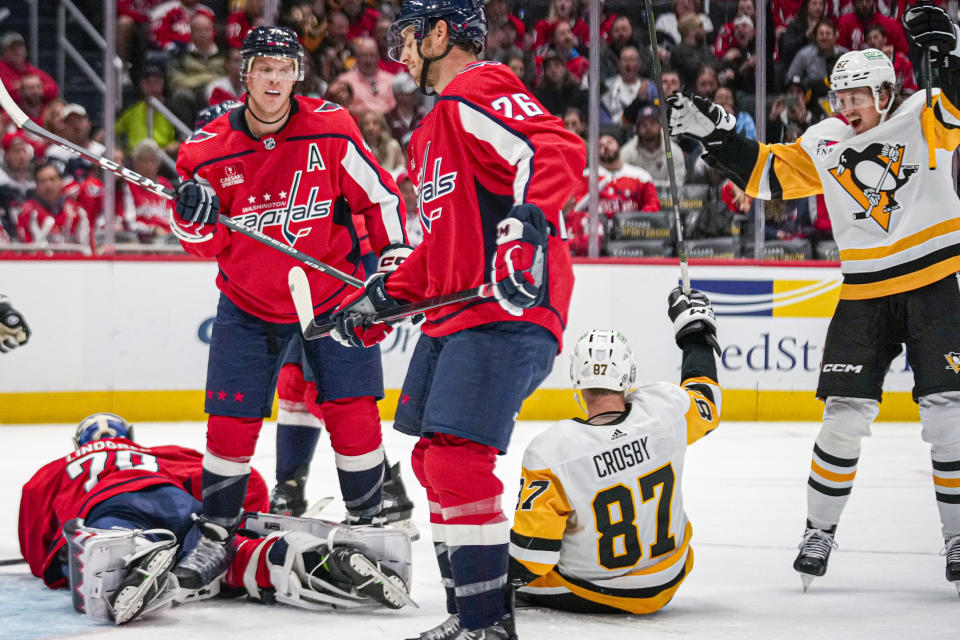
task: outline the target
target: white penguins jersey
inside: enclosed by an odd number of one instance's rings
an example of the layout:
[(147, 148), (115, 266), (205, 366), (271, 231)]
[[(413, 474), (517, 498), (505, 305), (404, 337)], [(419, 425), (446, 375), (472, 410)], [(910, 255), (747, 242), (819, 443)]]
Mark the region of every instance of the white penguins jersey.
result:
[(684, 512), (680, 485), (686, 446), (716, 428), (719, 419), (720, 389), (709, 377), (685, 379), (684, 386), (663, 382), (643, 386), (627, 396), (627, 411), (614, 422), (597, 426), (577, 418), (556, 422), (532, 441), (524, 454), (521, 487), (511, 537), (510, 556), (536, 577), (522, 591), (549, 594), (566, 590), (597, 603), (637, 613), (655, 610), (668, 600), (693, 564), (689, 546), (692, 530)]
[(952, 186), (952, 154), (960, 142), (960, 111), (934, 88), (932, 109), (925, 109), (925, 94), (919, 91), (902, 103), (886, 121), (859, 135), (839, 118), (829, 118), (811, 127), (793, 144), (761, 144), (754, 163), (733, 157), (743, 147), (737, 142), (711, 153), (724, 168), (736, 174), (750, 195), (764, 199), (776, 198), (793, 199), (823, 193), (842, 262), (844, 281), (841, 291), (842, 299), (868, 299), (920, 288), (960, 270), (960, 202)]

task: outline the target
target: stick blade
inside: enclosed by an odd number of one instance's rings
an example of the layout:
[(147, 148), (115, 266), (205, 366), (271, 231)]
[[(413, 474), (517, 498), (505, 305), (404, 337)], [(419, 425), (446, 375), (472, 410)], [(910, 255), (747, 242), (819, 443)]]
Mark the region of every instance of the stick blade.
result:
[(306, 332), (314, 320), (312, 298), (309, 283), (305, 271), (299, 266), (292, 267), (288, 274), (288, 283), (302, 332)]
[(6, 87), (0, 81), (0, 105), (16, 124), (18, 128), (23, 128), (24, 124), (29, 118), (22, 110), (13, 99)]

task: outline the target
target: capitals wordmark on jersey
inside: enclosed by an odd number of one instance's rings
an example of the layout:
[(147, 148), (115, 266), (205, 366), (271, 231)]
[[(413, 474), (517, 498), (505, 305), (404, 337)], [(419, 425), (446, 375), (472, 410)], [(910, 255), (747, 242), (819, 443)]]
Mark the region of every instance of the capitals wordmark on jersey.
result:
[[(431, 142), (426, 142), (423, 160), (420, 168), (418, 180), (420, 187), (417, 194), (418, 212), (422, 227), (426, 233), (430, 233), (433, 222), (442, 215), (442, 207), (430, 208), (430, 203), (454, 191), (456, 187), (457, 171), (445, 173), (441, 170), (443, 159), (439, 157), (432, 159), (432, 168), (430, 164), (430, 155)], [(430, 175), (423, 175), (428, 171), (432, 171)]]
[(847, 148), (841, 152), (837, 166), (828, 171), (861, 208), (853, 213), (854, 220), (872, 219), (885, 231), (889, 230), (891, 214), (898, 211), (902, 208), (895, 198), (896, 191), (903, 187), (918, 170), (919, 164), (903, 165), (906, 145), (893, 143), (892, 144), (872, 143), (862, 150)]

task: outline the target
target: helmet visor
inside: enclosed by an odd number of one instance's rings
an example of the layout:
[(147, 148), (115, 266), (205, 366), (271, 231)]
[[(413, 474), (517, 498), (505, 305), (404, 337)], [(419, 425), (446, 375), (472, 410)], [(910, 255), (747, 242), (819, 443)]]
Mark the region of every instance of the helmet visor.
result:
[(873, 95), (869, 93), (858, 92), (853, 89), (847, 89), (838, 91), (830, 91), (828, 94), (829, 103), (832, 110), (836, 113), (869, 106), (875, 106), (875, 101)]
[(419, 41), (424, 37), (424, 19), (421, 17), (414, 18), (402, 19), (397, 21), (392, 24), (388, 32), (388, 55), (391, 60), (398, 62), (402, 62), (401, 57), (407, 41), (407, 36), (411, 36), (414, 40)]

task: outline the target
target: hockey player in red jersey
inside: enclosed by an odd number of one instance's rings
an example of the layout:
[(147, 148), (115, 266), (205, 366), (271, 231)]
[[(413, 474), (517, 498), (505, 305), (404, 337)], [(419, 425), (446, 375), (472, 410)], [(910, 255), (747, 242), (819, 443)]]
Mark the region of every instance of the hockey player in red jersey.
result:
[[(403, 202), (395, 182), (375, 161), (348, 112), (334, 103), (292, 95), (295, 83), (303, 78), (303, 50), (292, 30), (261, 26), (248, 33), (243, 49), (242, 74), (247, 92), (246, 104), (211, 122), (182, 145), (177, 164), (182, 180), (171, 228), (189, 253), (218, 260), (220, 297), (209, 356), (205, 410), (209, 415), (204, 470), (203, 540), (174, 570), (181, 584), (197, 589), (225, 571), (232, 547), (227, 544), (237, 527), (243, 491), (263, 417), (269, 415), (279, 366), (288, 343), (299, 338), (299, 326), (287, 285), (287, 273), (297, 262), (240, 234), (233, 234), (217, 223), (219, 210), (348, 274), (362, 275), (360, 239), (352, 217), (362, 215), (373, 251), (379, 255), (384, 269), (401, 261), (411, 250), (405, 243)], [(318, 377), (318, 398), (329, 431), (343, 437), (334, 440), (340, 483), (350, 522), (369, 521), (380, 512), (383, 460), (377, 399), (384, 397), (379, 351), (349, 350), (327, 339), (306, 344), (306, 356)], [(325, 317), (351, 290), (350, 286), (316, 270), (308, 274), (316, 316)]]
[[(194, 450), (177, 446), (146, 447), (133, 441), (133, 426), (116, 414), (100, 413), (86, 417), (76, 428), (73, 451), (41, 467), (24, 486), (20, 505), (19, 532), (21, 551), (33, 574), (53, 589), (71, 585), (77, 609), (93, 614), (97, 609), (118, 625), (172, 601), (215, 595), (221, 588), (218, 582), (202, 593), (181, 590), (166, 575), (176, 555), (188, 552), (202, 536), (193, 516), (200, 510), (202, 455)], [(358, 575), (351, 567), (370, 568), (338, 541), (348, 538), (366, 542), (372, 540), (364, 528), (340, 527), (336, 543), (322, 523), (323, 539), (308, 533), (290, 533), (298, 525), (293, 521), (274, 518), (271, 532), (259, 537), (248, 535), (233, 539), (236, 552), (223, 582), (228, 589), (246, 589), (251, 598), (262, 600), (268, 590), (279, 601), (308, 608), (333, 585), (348, 605), (378, 602), (396, 609), (405, 602), (403, 582), (397, 575), (385, 589), (371, 588), (370, 575)], [(258, 472), (252, 470), (243, 507), (249, 511), (265, 511), (267, 504), (266, 485)], [(327, 554), (327, 564), (317, 575), (327, 582), (299, 593), (288, 584), (296, 570), (316, 571), (316, 560)], [(392, 575), (388, 560), (409, 555), (401, 548), (385, 543), (371, 564), (384, 560), (383, 572)], [(109, 552), (111, 545), (129, 543), (127, 558)], [(248, 519), (248, 529), (259, 530), (256, 524), (263, 515)], [(107, 566), (103, 561), (107, 558), (120, 562)], [(91, 590), (91, 581), (102, 588)]]
[(409, 147), (409, 173), (415, 184), (424, 240), (395, 272), (371, 276), (364, 290), (343, 301), (334, 317), (334, 338), (358, 346), (382, 339), (387, 329), (381, 324), (367, 325), (372, 312), (496, 281), (496, 299), (477, 300), (428, 312), (403, 386), (394, 428), (419, 438), (412, 457), (413, 470), (428, 494), (435, 549), (447, 592), (447, 607), (451, 617), (425, 634), (433, 639), (515, 637), (507, 584), (509, 523), (501, 507), (502, 485), (493, 473), (497, 454), (506, 451), (520, 404), (548, 374), (560, 345), (574, 280), (561, 211), (573, 194), (585, 164), (583, 143), (540, 105), (506, 65), (478, 61), (487, 29), (480, 0), (407, 0), (391, 28), (391, 58), (405, 64), (423, 92), (436, 91), (437, 104), (415, 129)]

